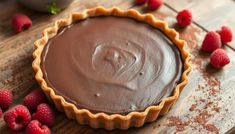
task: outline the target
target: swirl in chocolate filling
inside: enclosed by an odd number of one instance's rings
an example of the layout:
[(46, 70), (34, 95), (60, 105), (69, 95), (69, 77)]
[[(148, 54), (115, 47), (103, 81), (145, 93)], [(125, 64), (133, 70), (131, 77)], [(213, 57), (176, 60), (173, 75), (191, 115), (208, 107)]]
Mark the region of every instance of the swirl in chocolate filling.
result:
[(183, 63), (178, 48), (159, 30), (147, 24), (129, 18), (107, 17), (95, 17), (81, 21), (60, 29), (58, 35), (49, 40), (43, 50), (41, 67), (43, 71), (44, 77), (48, 85), (53, 88), (56, 94), (63, 96), (67, 101), (73, 103), (79, 108), (84, 108), (89, 110), (94, 113), (98, 112), (126, 114), (132, 111), (141, 111), (152, 105), (157, 104), (163, 99), (171, 95), (175, 87), (181, 78), (183, 67)]

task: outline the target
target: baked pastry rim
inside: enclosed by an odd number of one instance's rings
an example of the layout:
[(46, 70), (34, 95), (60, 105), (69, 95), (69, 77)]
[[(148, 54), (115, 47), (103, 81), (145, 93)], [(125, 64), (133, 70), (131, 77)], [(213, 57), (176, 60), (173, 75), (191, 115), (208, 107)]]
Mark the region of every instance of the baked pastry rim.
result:
[[(80, 13), (77, 12), (71, 13), (69, 17), (65, 19), (61, 19), (56, 21), (54, 26), (47, 28), (43, 31), (43, 35), (40, 39), (35, 42), (35, 50), (33, 53), (34, 60), (32, 66), (36, 74), (35, 77), (42, 89), (49, 99), (53, 101), (58, 110), (65, 111), (66, 115), (70, 118), (74, 118), (81, 124), (88, 124), (94, 128), (99, 128), (101, 127), (110, 130), (115, 128), (126, 129), (133, 126), (137, 127), (141, 126), (146, 122), (150, 122), (156, 120), (158, 116), (167, 113), (170, 108), (176, 101), (185, 85), (187, 84), (188, 80), (188, 74), (191, 69), (189, 62), (190, 58), (190, 55), (188, 51), (186, 51), (185, 47), (187, 43), (183, 40), (179, 39), (179, 33), (173, 29), (169, 28), (167, 24), (163, 21), (155, 19), (155, 17), (151, 14), (141, 14), (137, 11), (133, 9), (126, 10), (122, 10), (118, 7), (114, 7), (109, 9), (102, 7), (96, 7), (94, 8), (85, 10), (84, 12)], [(43, 77), (43, 74), (41, 68), (41, 54), (45, 45), (47, 44), (48, 40), (56, 35), (58, 30), (63, 27), (69, 25), (74, 22), (78, 20), (82, 20), (93, 16), (112, 16), (127, 17), (135, 19), (148, 24), (159, 29), (179, 48), (184, 65), (184, 69), (181, 77), (181, 81), (175, 88), (172, 95), (168, 97), (163, 99), (158, 105), (154, 105), (147, 107), (144, 111), (140, 112), (131, 112), (126, 115), (116, 114), (96, 113), (94, 114), (87, 109), (78, 109), (75, 105), (71, 103), (66, 101), (62, 96), (55, 94), (55, 91), (50, 87), (47, 84)]]

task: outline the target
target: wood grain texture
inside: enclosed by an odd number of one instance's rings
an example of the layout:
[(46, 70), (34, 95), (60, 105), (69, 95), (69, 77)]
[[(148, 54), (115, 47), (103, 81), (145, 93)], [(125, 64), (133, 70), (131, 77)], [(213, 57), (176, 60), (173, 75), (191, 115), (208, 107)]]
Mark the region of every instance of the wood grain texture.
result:
[[(176, 133), (214, 133), (209, 131), (197, 122), (193, 122), (189, 125), (185, 127), (183, 131), (178, 131), (176, 126), (169, 126), (170, 117), (175, 116), (181, 119), (190, 119), (194, 120), (200, 110), (206, 110), (212, 112), (214, 115), (207, 118), (207, 123), (213, 124), (218, 128), (220, 133), (224, 133), (232, 127), (235, 123), (235, 108), (231, 106), (235, 105), (235, 90), (233, 90), (235, 85), (235, 52), (228, 48), (225, 48), (231, 58), (231, 64), (224, 69), (220, 70), (213, 70), (208, 64), (208, 54), (200, 53), (199, 49), (205, 33), (206, 32), (195, 25), (192, 25), (185, 29), (178, 28), (175, 24), (175, 17), (176, 13), (166, 6), (162, 6), (159, 10), (152, 12), (157, 18), (166, 21), (173, 28), (180, 32), (180, 36), (188, 42), (188, 49), (191, 53), (193, 58), (191, 62), (193, 67), (189, 77), (189, 83), (183, 91), (179, 100), (167, 115), (162, 117), (154, 123), (150, 123), (140, 128), (132, 128), (127, 131), (122, 131), (118, 130), (112, 131), (108, 131), (101, 129), (92, 129), (87, 126), (80, 126), (75, 121), (67, 119), (63, 113), (56, 112), (56, 125), (52, 128), (52, 132), (58, 134), (68, 133), (73, 134), (94, 134), (92, 133), (106, 134), (110, 133), (115, 134), (137, 134)], [(109, 1), (111, 0), (88, 0), (90, 1), (79, 0), (75, 1), (71, 6), (56, 16), (52, 16), (47, 14), (43, 14), (31, 11), (20, 6), (13, 0), (6, 1), (0, 1), (0, 68), (0, 87), (5, 87), (11, 89), (14, 94), (14, 104), (17, 104), (21, 102), (23, 97), (33, 89), (39, 87), (34, 79), (34, 74), (31, 67), (33, 47), (33, 42), (41, 36), (41, 31), (52, 24), (57, 19), (67, 16), (69, 12), (79, 11), (99, 5), (102, 5), (106, 7), (117, 6), (123, 9), (127, 9), (132, 7), (144, 13), (147, 12), (145, 6), (134, 6), (133, 1), (121, 0)], [(33, 27), (26, 31), (18, 34), (15, 34), (12, 30), (10, 24), (10, 17), (16, 12), (22, 12), (30, 16), (33, 21)], [(177, 9), (181, 9), (181, 7), (186, 7), (192, 3), (192, 0), (186, 0), (184, 3), (183, 0), (172, 1), (168, 0), (165, 2), (173, 4), (181, 1), (181, 5), (171, 5)], [(14, 133), (8, 129), (1, 117), (0, 122), (0, 134)], [(212, 106), (219, 108), (219, 112), (210, 107), (206, 108), (205, 107), (208, 102), (212, 102)], [(196, 110), (191, 111), (189, 110), (193, 104), (197, 104)], [(217, 0), (212, 0), (216, 2), (211, 2), (211, 0), (205, 0), (205, 1), (217, 4)], [(194, 13), (197, 17), (196, 9)], [(199, 102), (200, 100), (204, 100), (204, 102)], [(201, 14), (201, 19), (204, 17)], [(212, 93), (215, 89), (215, 94)]]

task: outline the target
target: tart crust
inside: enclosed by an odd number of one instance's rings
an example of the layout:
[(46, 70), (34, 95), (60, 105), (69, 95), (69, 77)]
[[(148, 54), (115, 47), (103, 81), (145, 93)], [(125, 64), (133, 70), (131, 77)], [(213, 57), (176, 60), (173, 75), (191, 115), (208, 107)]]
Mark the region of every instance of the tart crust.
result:
[[(158, 116), (166, 114), (178, 98), (181, 92), (185, 86), (188, 82), (188, 75), (191, 69), (189, 62), (190, 58), (190, 55), (188, 51), (186, 51), (185, 47), (187, 43), (183, 40), (179, 39), (179, 34), (174, 29), (170, 29), (167, 24), (163, 21), (155, 19), (154, 15), (148, 14), (141, 14), (137, 11), (133, 9), (126, 10), (124, 11), (117, 7), (107, 9), (103, 7), (94, 7), (96, 8), (88, 9), (81, 13), (76, 12), (72, 13), (69, 17), (65, 19), (61, 19), (56, 21), (53, 27), (47, 28), (43, 31), (43, 35), (41, 39), (37, 40), (35, 43), (35, 50), (33, 54), (34, 60), (32, 66), (36, 74), (35, 77), (44, 92), (50, 101), (51, 100), (55, 105), (59, 111), (64, 111), (68, 118), (76, 120), (79, 124), (92, 126), (90, 127), (95, 128), (104, 128), (108, 130), (116, 129), (127, 129), (131, 127), (139, 127), (143, 126), (147, 122), (152, 122), (156, 120)], [(176, 86), (173, 92), (172, 96), (163, 99), (158, 105), (154, 105), (147, 107), (144, 111), (140, 112), (131, 112), (126, 115), (117, 114), (113, 114), (109, 115), (105, 113), (97, 113), (93, 114), (87, 109), (79, 109), (73, 104), (66, 101), (62, 96), (55, 94), (55, 92), (52, 88), (48, 86), (45, 80), (44, 81), (42, 70), (40, 66), (41, 62), (41, 55), (44, 47), (47, 43), (50, 38), (54, 37), (59, 29), (72, 23), (78, 20), (83, 20), (89, 17), (93, 17), (96, 16), (112, 16), (127, 17), (135, 19), (153, 26), (164, 32), (169, 39), (179, 48), (183, 62), (184, 66), (184, 70), (182, 74), (180, 83)]]

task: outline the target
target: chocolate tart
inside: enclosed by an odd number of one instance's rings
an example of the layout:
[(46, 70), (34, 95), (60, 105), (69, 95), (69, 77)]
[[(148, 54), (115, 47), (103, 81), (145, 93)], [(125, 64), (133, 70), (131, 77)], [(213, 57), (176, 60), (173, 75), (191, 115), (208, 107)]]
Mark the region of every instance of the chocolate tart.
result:
[(65, 112), (68, 118), (75, 119), (81, 124), (87, 124), (94, 128), (104, 128), (110, 130), (117, 128), (122, 129), (127, 129), (130, 127), (141, 127), (144, 123), (155, 121), (159, 115), (165, 115), (171, 107), (176, 101), (188, 80), (187, 76), (190, 70), (189, 60), (191, 55), (185, 50), (186, 41), (179, 39), (179, 35), (174, 29), (170, 29), (165, 22), (155, 19), (153, 15), (149, 14), (141, 14), (137, 11), (132, 9), (124, 11), (116, 7), (110, 9), (106, 9), (102, 7), (95, 8), (86, 10), (82, 13), (73, 13), (66, 19), (57, 20), (54, 26), (43, 30), (43, 37), (35, 42), (36, 49), (33, 54), (34, 60), (32, 66), (36, 73), (35, 77), (44, 92), (50, 100), (54, 103), (58, 110)]

